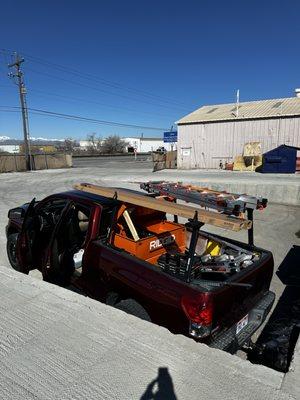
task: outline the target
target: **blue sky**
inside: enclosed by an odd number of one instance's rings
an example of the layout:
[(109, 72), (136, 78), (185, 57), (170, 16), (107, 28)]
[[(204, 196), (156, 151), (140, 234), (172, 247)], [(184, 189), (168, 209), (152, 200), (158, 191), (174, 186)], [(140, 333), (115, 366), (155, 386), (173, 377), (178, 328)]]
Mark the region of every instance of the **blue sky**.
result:
[[(298, 0), (274, 1), (210, 1), (202, 0), (168, 1), (151, 1), (53, 0), (1, 2), (0, 49), (19, 52), (26, 60), (23, 66), (28, 94), (27, 99), (28, 107), (103, 120), (150, 127), (169, 128), (181, 117), (204, 104), (215, 104), (235, 101), (235, 89), (240, 89), (240, 101), (293, 96), (293, 90), (300, 85), (300, 26), (299, 22), (300, 4)], [(93, 131), (104, 138), (107, 134), (160, 136), (160, 130), (153, 131), (141, 128), (123, 128), (48, 117), (32, 114), (30, 118), (30, 132), (32, 136), (59, 138), (67, 137), (84, 138)], [(17, 88), (7, 76), (7, 64), (10, 60), (9, 53), (0, 53), (0, 134), (18, 138), (22, 136), (21, 118), (18, 112), (3, 112), (5, 106), (19, 106)], [(67, 68), (73, 68), (81, 74), (73, 73)]]

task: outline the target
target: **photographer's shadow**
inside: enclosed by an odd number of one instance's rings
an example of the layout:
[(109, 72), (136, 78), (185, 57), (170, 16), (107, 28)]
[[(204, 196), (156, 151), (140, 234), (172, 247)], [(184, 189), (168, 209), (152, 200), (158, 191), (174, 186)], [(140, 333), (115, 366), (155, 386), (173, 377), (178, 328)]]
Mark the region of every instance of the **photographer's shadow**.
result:
[(160, 367), (158, 370), (158, 376), (148, 385), (146, 390), (142, 396), (141, 396), (140, 400), (177, 400), (174, 390), (172, 379), (168, 371), (168, 368), (164, 367)]

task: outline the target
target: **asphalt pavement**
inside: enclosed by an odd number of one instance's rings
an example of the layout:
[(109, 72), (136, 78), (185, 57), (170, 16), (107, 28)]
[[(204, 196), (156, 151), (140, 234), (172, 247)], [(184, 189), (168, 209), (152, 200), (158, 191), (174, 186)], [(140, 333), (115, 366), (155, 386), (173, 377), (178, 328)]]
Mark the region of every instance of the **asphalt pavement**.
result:
[(104, 156), (98, 157), (100, 156), (90, 157), (73, 157), (73, 167), (77, 168), (80, 167), (109, 168), (108, 167), (120, 166), (120, 164), (124, 165), (124, 163), (127, 165), (137, 165), (152, 168), (152, 160), (151, 155), (147, 154), (138, 154), (135, 159), (134, 153), (133, 155), (121, 156)]

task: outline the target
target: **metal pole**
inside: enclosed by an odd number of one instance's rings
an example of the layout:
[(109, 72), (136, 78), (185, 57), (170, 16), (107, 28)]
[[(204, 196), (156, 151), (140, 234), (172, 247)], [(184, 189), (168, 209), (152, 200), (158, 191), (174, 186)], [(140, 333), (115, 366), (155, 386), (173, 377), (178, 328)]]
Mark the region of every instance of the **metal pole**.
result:
[(247, 218), (252, 222), (251, 227), (248, 231), (248, 244), (251, 246), (255, 245), (254, 244), (254, 235), (253, 218), (253, 211), (255, 211), (251, 208), (247, 208)]
[(199, 229), (203, 226), (203, 223), (199, 222), (198, 219), (198, 212), (196, 211), (193, 219), (189, 219), (189, 224), (188, 224), (192, 229), (192, 233), (190, 241), (190, 244), (188, 252), (187, 268), (186, 273), (186, 278), (187, 282), (191, 282), (191, 275), (192, 269), (194, 262), (195, 255), (198, 238), (199, 233)]
[(19, 58), (18, 54), (16, 54), (14, 63), (8, 65), (9, 68), (16, 67), (16, 74), (11, 76), (17, 77), (18, 83), (20, 101), (21, 105), (22, 119), (23, 125), (24, 143), (24, 147), (26, 167), (27, 170), (31, 170), (31, 164), (29, 146), (29, 137), (27, 119), (27, 111), (26, 102), (25, 98), (26, 90), (23, 80), (23, 74), (20, 68), (21, 63), (25, 60)]
[(236, 95), (236, 117), (239, 117), (239, 101), (240, 93), (238, 88)]

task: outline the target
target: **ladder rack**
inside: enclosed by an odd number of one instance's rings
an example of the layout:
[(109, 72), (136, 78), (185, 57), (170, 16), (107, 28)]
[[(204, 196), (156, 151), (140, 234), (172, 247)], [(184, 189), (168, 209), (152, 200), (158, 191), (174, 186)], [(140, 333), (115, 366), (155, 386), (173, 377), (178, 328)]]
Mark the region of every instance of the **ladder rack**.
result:
[(247, 219), (252, 222), (248, 233), (248, 242), (252, 247), (254, 244), (254, 238), (253, 215), (254, 210), (263, 210), (267, 205), (267, 199), (262, 197), (250, 196), (246, 194), (239, 194), (229, 193), (225, 191), (217, 191), (192, 185), (187, 185), (177, 182), (178, 183), (162, 181), (148, 181), (140, 184), (140, 188), (156, 196), (165, 196), (175, 201), (175, 203), (177, 199), (192, 203), (202, 207), (213, 209), (225, 215), (237, 217), (243, 219), (247, 211)]
[(244, 194), (239, 194), (229, 193), (225, 191), (217, 191), (192, 185), (187, 185), (177, 182), (179, 183), (160, 181), (148, 181), (140, 184), (140, 188), (148, 192), (159, 196), (166, 196), (177, 199), (196, 204), (202, 207), (214, 209), (225, 214), (240, 217), (248, 210), (262, 209), (267, 206), (267, 199), (259, 197), (251, 196)]

